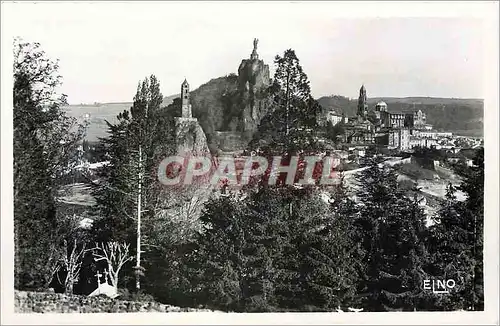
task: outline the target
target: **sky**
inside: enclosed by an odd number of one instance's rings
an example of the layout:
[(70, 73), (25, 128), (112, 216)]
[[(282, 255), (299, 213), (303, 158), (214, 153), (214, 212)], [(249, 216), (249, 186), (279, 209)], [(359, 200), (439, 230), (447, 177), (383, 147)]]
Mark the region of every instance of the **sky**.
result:
[(39, 42), (49, 57), (60, 60), (60, 73), (63, 77), (62, 92), (68, 95), (70, 104), (102, 102), (131, 102), (138, 82), (151, 74), (157, 75), (164, 96), (180, 93), (180, 83), (186, 78), (193, 89), (217, 77), (237, 72), (241, 60), (250, 57), (254, 38), (259, 38), (258, 53), (274, 73), (273, 58), (289, 48), (294, 49), (310, 81), (313, 97), (336, 94), (356, 98), (361, 84), (365, 84), (369, 97), (393, 97), (416, 96), (483, 98), (483, 81), (486, 38), (482, 7), (476, 11), (462, 4), (448, 2), (438, 7), (415, 6), (393, 3), (344, 3), (326, 2), (304, 3), (272, 2), (263, 3), (203, 2), (174, 2), (22, 3), (2, 4), (2, 24), (12, 36), (20, 36), (26, 41)]

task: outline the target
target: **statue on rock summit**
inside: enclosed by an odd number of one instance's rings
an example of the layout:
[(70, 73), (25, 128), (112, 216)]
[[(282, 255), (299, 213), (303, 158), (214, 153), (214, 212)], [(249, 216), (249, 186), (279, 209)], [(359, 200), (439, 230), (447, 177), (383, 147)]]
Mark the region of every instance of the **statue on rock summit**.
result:
[(256, 38), (254, 38), (253, 45), (253, 50), (251, 56), (251, 60), (258, 60), (258, 58), (259, 58), (257, 53), (258, 39)]

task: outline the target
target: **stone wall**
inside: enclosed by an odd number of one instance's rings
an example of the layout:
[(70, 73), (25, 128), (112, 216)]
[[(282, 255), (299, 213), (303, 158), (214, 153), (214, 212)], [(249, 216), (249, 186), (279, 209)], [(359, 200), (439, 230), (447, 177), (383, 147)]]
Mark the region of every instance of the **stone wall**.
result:
[(101, 296), (90, 297), (77, 295), (68, 295), (57, 293), (33, 292), (27, 292), (15, 291), (14, 296), (15, 313), (113, 313), (136, 312), (169, 312), (210, 311), (204, 309), (184, 308), (172, 306), (150, 301), (146, 302), (124, 301)]
[(220, 150), (224, 152), (228, 152), (241, 151), (246, 147), (247, 143), (243, 138), (240, 132), (221, 131), (217, 131), (215, 134), (217, 145)]

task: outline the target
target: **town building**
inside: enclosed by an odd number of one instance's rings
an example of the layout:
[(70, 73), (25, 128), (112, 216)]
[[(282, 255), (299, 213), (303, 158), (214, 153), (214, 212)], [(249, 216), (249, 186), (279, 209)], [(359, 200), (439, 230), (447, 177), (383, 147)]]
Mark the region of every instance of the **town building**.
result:
[(331, 123), (334, 126), (341, 122), (343, 122), (345, 121), (345, 117), (343, 114), (339, 114), (334, 111), (330, 111), (327, 117), (327, 121)]
[(435, 131), (419, 130), (415, 130), (414, 135), (419, 137), (426, 138), (438, 139), (439, 138), (450, 138), (452, 137), (452, 133), (450, 132), (439, 132)]
[(341, 122), (346, 123), (348, 122), (347, 116), (346, 118), (344, 114), (338, 114), (336, 109), (331, 108), (324, 110), (320, 115), (319, 113), (317, 121), (320, 126), (325, 126), (330, 123), (330, 124), (334, 126)]

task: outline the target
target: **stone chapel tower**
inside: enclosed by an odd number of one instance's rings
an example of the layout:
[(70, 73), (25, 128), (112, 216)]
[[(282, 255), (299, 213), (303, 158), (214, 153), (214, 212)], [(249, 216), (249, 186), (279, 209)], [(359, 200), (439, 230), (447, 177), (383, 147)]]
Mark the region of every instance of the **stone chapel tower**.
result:
[(183, 83), (181, 85), (181, 102), (182, 114), (182, 118), (192, 118), (192, 114), (191, 105), (189, 99), (189, 85), (186, 79), (185, 79)]

